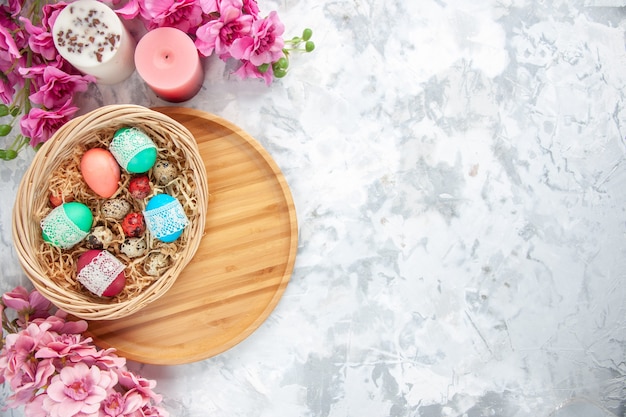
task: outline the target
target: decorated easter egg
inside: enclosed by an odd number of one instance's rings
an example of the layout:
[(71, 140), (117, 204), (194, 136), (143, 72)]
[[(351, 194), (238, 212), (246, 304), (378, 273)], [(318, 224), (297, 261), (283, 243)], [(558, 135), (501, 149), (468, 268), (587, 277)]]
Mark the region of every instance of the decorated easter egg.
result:
[(151, 190), (150, 181), (148, 175), (143, 174), (132, 177), (129, 183), (128, 189), (132, 197), (139, 200), (143, 200), (150, 194)]
[(144, 173), (150, 170), (154, 164), (157, 158), (157, 148), (153, 141), (146, 133), (139, 129), (134, 127), (125, 127), (116, 131), (110, 144), (109, 149), (119, 164), (129, 173)]
[(77, 280), (88, 290), (94, 294), (99, 296), (110, 297), (118, 294), (125, 288), (126, 279), (124, 270), (126, 266), (111, 253), (105, 250), (92, 249), (87, 251), (80, 255), (77, 261)]
[(158, 239), (167, 243), (172, 242), (179, 238), (189, 221), (179, 200), (167, 194), (157, 194), (150, 199), (143, 213), (146, 224), (151, 234)]
[(120, 178), (120, 168), (112, 153), (105, 149), (101, 148), (93, 148), (86, 151), (81, 158), (80, 169), (83, 178), (90, 189), (103, 198), (109, 198), (117, 191)]
[(45, 241), (55, 246), (65, 249), (70, 248), (85, 238), (92, 227), (93, 221), (93, 216), (90, 210), (85, 204), (78, 202), (68, 202), (60, 205), (53, 209), (40, 223), (42, 230), (42, 236)]
[(122, 222), (122, 229), (126, 237), (139, 237), (143, 235), (145, 231), (146, 225), (145, 227), (144, 217), (142, 213), (136, 212), (132, 212), (125, 216)]

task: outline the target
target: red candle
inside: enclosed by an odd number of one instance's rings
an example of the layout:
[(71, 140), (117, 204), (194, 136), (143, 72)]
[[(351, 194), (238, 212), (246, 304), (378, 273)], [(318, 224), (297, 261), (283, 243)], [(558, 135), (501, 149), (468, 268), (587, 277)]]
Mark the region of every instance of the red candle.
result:
[(181, 30), (169, 27), (161, 27), (153, 30), (144, 35), (138, 43), (134, 55), (136, 69), (140, 76), (157, 95), (166, 101), (175, 102), (181, 102), (191, 99), (199, 90), (203, 84), (204, 74), (198, 52), (191, 38)]

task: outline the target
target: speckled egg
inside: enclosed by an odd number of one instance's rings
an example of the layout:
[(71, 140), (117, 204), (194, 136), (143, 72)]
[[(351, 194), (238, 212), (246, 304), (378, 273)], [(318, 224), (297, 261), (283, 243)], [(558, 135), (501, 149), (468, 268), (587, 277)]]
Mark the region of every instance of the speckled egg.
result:
[(170, 263), (170, 258), (162, 253), (150, 253), (144, 262), (144, 270), (148, 275), (155, 276), (159, 276), (164, 268), (168, 267)]
[(121, 167), (130, 173), (144, 173), (150, 170), (156, 162), (157, 156), (157, 147), (149, 136), (143, 131), (135, 127), (125, 127), (116, 131), (110, 144), (109, 149)]
[(85, 204), (78, 202), (67, 202), (55, 208), (42, 220), (40, 224), (44, 241), (61, 248), (67, 249), (72, 247), (81, 241), (86, 237), (92, 226), (93, 222), (93, 216), (90, 210)]
[(143, 235), (146, 228), (143, 215), (142, 213), (133, 212), (126, 215), (122, 221), (121, 227), (126, 237), (139, 237)]
[(125, 265), (111, 253), (105, 250), (99, 250), (95, 249), (87, 251), (80, 255), (77, 261), (77, 280), (88, 290), (98, 296), (109, 297), (117, 295), (124, 289), (126, 281), (125, 271)]
[(175, 179), (178, 175), (178, 170), (176, 166), (172, 163), (166, 160), (157, 160), (153, 168), (152, 174), (156, 182), (160, 185), (166, 185)]
[(131, 204), (127, 200), (120, 198), (114, 198), (116, 199), (111, 199), (104, 202), (101, 207), (101, 212), (104, 217), (108, 219), (121, 220), (130, 212), (131, 208)]
[(181, 236), (184, 228), (190, 223), (179, 200), (167, 194), (159, 194), (154, 196), (149, 200), (143, 213), (147, 227), (152, 235), (163, 242), (172, 242), (176, 240)]
[(102, 148), (93, 148), (88, 150), (82, 155), (80, 165), (80, 171), (85, 182), (91, 190), (101, 197), (108, 198), (112, 196), (118, 188), (121, 175), (120, 171), (120, 167), (111, 152)]
[(133, 238), (128, 238), (124, 240), (120, 247), (121, 252), (130, 258), (135, 258), (144, 255), (146, 251), (147, 247), (145, 240), (142, 238), (131, 237)]
[(151, 190), (150, 180), (148, 176), (144, 174), (134, 176), (129, 182), (128, 189), (132, 197), (138, 200), (142, 200), (146, 198), (150, 194)]
[(113, 233), (110, 229), (105, 226), (96, 226), (87, 236), (85, 239), (85, 246), (90, 249), (104, 249), (108, 247), (112, 242), (114, 237)]

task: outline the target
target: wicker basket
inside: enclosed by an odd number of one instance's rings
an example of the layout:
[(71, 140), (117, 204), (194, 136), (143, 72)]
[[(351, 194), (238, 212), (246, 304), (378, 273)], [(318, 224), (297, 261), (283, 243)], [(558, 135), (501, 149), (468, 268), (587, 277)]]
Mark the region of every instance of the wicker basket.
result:
[[(100, 108), (70, 121), (63, 126), (38, 150), (32, 163), (20, 183), (13, 212), (13, 237), (18, 256), (23, 268), (37, 290), (59, 308), (77, 317), (89, 320), (109, 320), (121, 318), (136, 312), (168, 291), (181, 271), (190, 261), (198, 249), (203, 234), (209, 197), (205, 166), (200, 156), (197, 144), (189, 130), (169, 117), (158, 112), (137, 105), (113, 105)], [(174, 156), (189, 174), (185, 184), (193, 190), (192, 195), (193, 210), (187, 213), (190, 223), (184, 230), (178, 250), (171, 254), (171, 262), (165, 271), (133, 294), (111, 298), (100, 298), (83, 289), (76, 281), (75, 267), (57, 276), (50, 276), (50, 265), (57, 263), (63, 264), (68, 257), (76, 257), (76, 253), (68, 255), (67, 250), (54, 248), (43, 242), (40, 225), (41, 213), (49, 209), (49, 182), (54, 173), (65, 170), (62, 164), (71, 159), (76, 159), (76, 149), (93, 147), (95, 141), (112, 134), (118, 129), (126, 126), (135, 126), (145, 131), (153, 140), (161, 153), (171, 156), (165, 146), (176, 149)], [(46, 244), (54, 253), (52, 259), (40, 256), (41, 250)], [(160, 251), (157, 240), (150, 237), (148, 232), (147, 239), (156, 243), (152, 251)], [(162, 250), (173, 250), (169, 247)]]

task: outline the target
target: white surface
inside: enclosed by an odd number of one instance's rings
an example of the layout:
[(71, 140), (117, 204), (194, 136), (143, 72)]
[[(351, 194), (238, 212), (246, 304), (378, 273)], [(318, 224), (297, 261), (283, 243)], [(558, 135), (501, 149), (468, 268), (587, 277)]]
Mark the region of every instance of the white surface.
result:
[[(336, 0), (273, 2), (260, 0), (261, 12), (278, 11), (290, 37), (311, 26), (317, 48), (312, 54), (293, 57), (290, 75), (268, 88), (259, 81), (240, 81), (231, 75), (232, 66), (211, 57), (205, 64), (206, 79), (200, 94), (184, 105), (212, 112), (242, 127), (267, 149), (284, 172), (296, 204), (300, 230), (299, 251), (292, 280), (274, 313), (251, 337), (217, 357), (189, 365), (165, 367), (132, 364), (133, 369), (155, 380), (172, 415), (183, 417), (495, 416), (514, 417), (545, 417), (570, 398), (585, 396), (620, 416), (624, 413), (626, 362), (626, 250), (625, 69), (624, 32), (626, 13), (623, 8), (587, 7), (589, 1), (466, 0)], [(11, 215), (17, 184), (32, 155), (27, 151), (17, 161), (0, 164), (0, 222), (1, 290), (27, 283), (12, 249)], [(94, 88), (85, 96), (83, 112), (111, 102), (164, 105), (135, 74), (121, 85)]]

